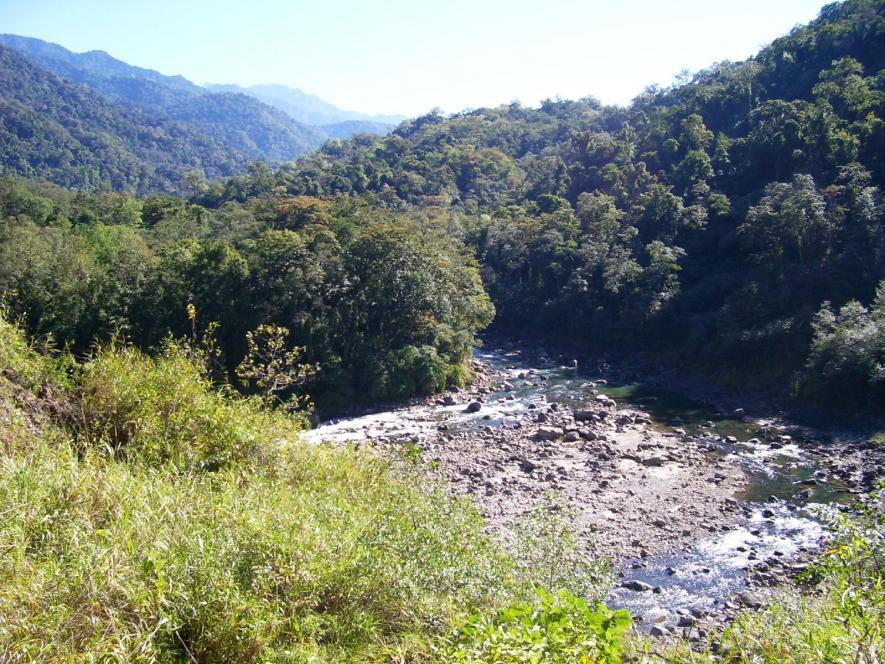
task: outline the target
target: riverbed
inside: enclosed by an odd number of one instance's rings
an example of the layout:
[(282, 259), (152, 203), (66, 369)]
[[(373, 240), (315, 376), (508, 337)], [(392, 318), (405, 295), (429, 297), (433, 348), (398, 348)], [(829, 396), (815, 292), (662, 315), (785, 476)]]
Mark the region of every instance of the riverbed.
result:
[(600, 361), (580, 362), (512, 344), (477, 351), (474, 363), (479, 380), (473, 388), (359, 417), (324, 423), (306, 435), (311, 442), (366, 443), (392, 448), (409, 445), (458, 492), (471, 496), (493, 529), (507, 539), (513, 524), (553, 491), (577, 508), (576, 533), (588, 543), (588, 553), (610, 557), (620, 580), (608, 603), (629, 609), (641, 629), (660, 635), (682, 631), (686, 637), (702, 638), (704, 617), (722, 615), (742, 605), (763, 605), (769, 588), (778, 586), (803, 569), (807, 560), (825, 541), (824, 516), (853, 500), (870, 480), (870, 467), (881, 468), (881, 459), (870, 460), (863, 455), (874, 448), (831, 447), (820, 435), (739, 408), (726, 413), (654, 383), (637, 381), (632, 373)]

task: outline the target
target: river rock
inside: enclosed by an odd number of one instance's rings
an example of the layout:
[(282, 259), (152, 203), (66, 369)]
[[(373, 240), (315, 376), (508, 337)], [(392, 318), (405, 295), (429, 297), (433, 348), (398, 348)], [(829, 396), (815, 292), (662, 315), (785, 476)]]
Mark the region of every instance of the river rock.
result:
[(523, 459), (519, 461), (519, 466), (522, 471), (526, 473), (531, 473), (538, 468), (538, 465), (534, 462), (528, 459)]
[(653, 586), (647, 583), (637, 580), (629, 580), (621, 583), (620, 587), (637, 592), (647, 592), (653, 590)]
[(561, 438), (565, 434), (561, 428), (548, 426), (540, 426), (537, 430), (534, 436), (535, 440), (544, 441), (549, 441)]
[(644, 617), (647, 621), (653, 624), (659, 624), (666, 623), (671, 617), (670, 612), (661, 607), (653, 607)]
[(595, 397), (596, 402), (609, 407), (616, 405), (616, 402), (612, 398), (607, 396), (608, 395), (600, 394)]
[(482, 406), (480, 402), (476, 401), (471, 401), (465, 409), (465, 412), (470, 413), (475, 413), (480, 411)]
[(764, 605), (764, 601), (762, 597), (756, 593), (748, 591), (744, 591), (737, 596), (737, 600), (743, 605), (750, 608), (756, 609), (760, 608)]

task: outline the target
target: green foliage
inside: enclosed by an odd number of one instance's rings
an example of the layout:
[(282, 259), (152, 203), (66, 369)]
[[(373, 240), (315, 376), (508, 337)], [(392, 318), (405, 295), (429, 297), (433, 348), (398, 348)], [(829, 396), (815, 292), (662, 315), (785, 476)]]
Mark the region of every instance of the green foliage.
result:
[[(279, 393), (288, 391), (297, 385), (301, 385), (316, 374), (317, 367), (299, 363), (298, 359), (304, 349), (300, 348), (287, 349), (286, 342), (289, 332), (284, 327), (269, 325), (261, 325), (246, 335), (247, 349), (246, 355), (237, 368), (236, 372), (239, 379), (258, 389), (265, 399), (272, 405), (279, 400)], [(287, 404), (293, 409), (298, 407), (298, 402)]]
[(611, 611), (601, 603), (592, 608), (586, 600), (563, 590), (555, 594), (538, 591), (536, 601), (517, 603), (499, 611), (493, 616), (475, 615), (460, 628), (443, 652), (442, 661), (481, 664), (528, 662), (538, 664), (620, 664), (623, 650), (622, 637), (633, 622), (625, 610)]
[[(342, 201), (333, 203), (306, 197), (281, 197), (228, 205), (216, 211), (164, 196), (140, 201), (122, 195), (68, 196), (54, 189), (38, 195), (16, 180), (0, 181), (0, 194), (7, 200), (8, 215), (0, 217), (0, 289), (14, 315), (23, 317), (32, 333), (49, 334), (81, 355), (93, 344), (121, 332), (143, 349), (157, 351), (170, 333), (177, 338), (202, 337), (211, 323), (218, 323), (214, 333), (220, 364), (212, 367), (217, 378), (233, 375), (250, 354), (272, 354), (271, 365), (296, 352), (300, 365), (323, 368), (282, 381), (246, 374), (249, 390), (271, 390), (281, 401), (296, 400), (307, 390), (316, 396), (321, 407), (343, 407), (355, 401), (399, 399), (438, 391), (467, 380), (475, 332), (489, 324), (494, 311), (482, 286), (478, 266), (458, 241), (446, 235), (443, 218), (391, 213)], [(199, 313), (198, 327), (186, 314), (189, 306)], [(275, 335), (256, 334), (255, 327)]]
[(852, 300), (869, 302), (885, 271), (885, 241), (881, 197), (885, 174), (882, 0), (850, 0), (824, 8), (817, 20), (790, 33), (746, 62), (717, 64), (667, 89), (650, 88), (626, 108), (605, 108), (593, 100), (544, 102), (537, 110), (515, 104), (445, 116), (435, 113), (404, 123), (390, 135), (331, 144), (262, 180), (236, 179), (209, 187), (200, 198), (211, 207), (257, 194), (285, 191), (290, 197), (360, 197), (383, 209), (449, 209), (449, 233), (467, 240), (481, 260), (484, 283), (495, 305), (498, 328), (614, 347), (658, 351), (683, 366), (712, 373), (743, 387), (777, 387), (786, 393), (809, 356), (814, 312), (827, 300), (838, 307)]
[(116, 457), (151, 466), (168, 464), (181, 469), (218, 469), (240, 460), (298, 429), (298, 421), (260, 408), (255, 402), (232, 395), (217, 392), (203, 372), (178, 345), (170, 342), (158, 357), (149, 357), (132, 347), (113, 342), (95, 353), (80, 369), (77, 405), (81, 415), (77, 422), (77, 444), (82, 449), (108, 453)]
[(429, 395), (443, 391), (448, 384), (449, 364), (437, 354), (436, 349), (431, 346), (407, 346), (390, 354), (387, 366), (389, 367), (386, 373), (389, 384), (396, 387), (388, 391), (396, 398), (412, 395)]
[[(416, 477), (416, 470), (362, 451), (299, 444), (295, 419), (266, 410), (261, 403), (213, 391), (194, 363), (174, 346), (153, 360), (130, 348), (112, 347), (98, 352), (75, 377), (75, 385), (60, 386), (52, 401), (39, 398), (54, 362), (38, 357), (15, 327), (0, 319), (0, 358), (31, 379), (13, 383), (5, 371), (0, 377), (0, 409), (3, 443), (14, 433), (18, 444), (0, 448), (0, 498), (5, 514), (0, 524), (0, 658), (5, 662), (48, 661), (152, 661), (319, 662), (426, 661), (436, 640), (459, 624), (463, 612), (484, 611), (506, 600), (516, 588), (507, 559), (493, 547), (474, 508)], [(90, 426), (68, 433), (70, 413), (86, 415)], [(102, 441), (117, 445), (118, 454), (106, 455), (98, 447)]]
[[(850, 0), (825, 7), (816, 20), (793, 31), (745, 62), (717, 64), (666, 89), (650, 88), (625, 108), (605, 108), (593, 99), (543, 102), (538, 109), (515, 104), (445, 116), (436, 112), (404, 123), (389, 135), (330, 142), (316, 152), (275, 170), (256, 162), (241, 176), (212, 181), (219, 172), (187, 162), (192, 201), (155, 196), (142, 202), (115, 195), (84, 196), (6, 182), (0, 189), (0, 287), (15, 315), (25, 316), (32, 333), (51, 333), (80, 352), (121, 328), (141, 347), (156, 348), (166, 336), (190, 333), (183, 307), (192, 302), (204, 321), (217, 321), (228, 374), (247, 353), (245, 334), (260, 324), (285, 327), (292, 347), (306, 348), (302, 361), (324, 367), (308, 388), (323, 409), (424, 393), (469, 378), (467, 362), (474, 334), (495, 319), (498, 330), (525, 332), (611, 349), (655, 352), (684, 368), (710, 373), (741, 387), (789, 390), (798, 383), (800, 397), (838, 393), (848, 373), (814, 347), (816, 313), (826, 301), (836, 310), (853, 301), (870, 303), (885, 274), (885, 228), (881, 193), (885, 180), (885, 104), (883, 0)], [(22, 87), (37, 100), (69, 88), (24, 64), (16, 75), (47, 84)], [(851, 379), (854, 404), (878, 404), (878, 379)], [(42, 144), (38, 137), (15, 148), (9, 162), (26, 163)], [(123, 177), (145, 180), (162, 171)], [(11, 68), (16, 56), (2, 51)]]
[(390, 476), (380, 461), (346, 451), (294, 448), (254, 471), (237, 468), (209, 475), (181, 475), (163, 470), (148, 473), (126, 464), (83, 463), (59, 450), (36, 447), (29, 458), (6, 458), (0, 468), (0, 496), (10, 515), (1, 525), (3, 581), (0, 585), (0, 648), (4, 661), (68, 661), (86, 653), (98, 659), (173, 661), (388, 661), (384, 653), (408, 646), (419, 651), (430, 635), (452, 624), (457, 611), (482, 606), (495, 598), (505, 568), (479, 530), (480, 522), (470, 511), (440, 495), (427, 495)]
[(882, 281), (869, 311), (857, 301), (848, 302), (835, 314), (828, 303), (824, 303), (816, 315), (812, 325), (814, 332), (810, 354), (802, 376), (801, 389), (808, 395), (820, 400), (827, 399), (841, 406), (864, 406), (881, 409), (885, 407), (885, 281)]

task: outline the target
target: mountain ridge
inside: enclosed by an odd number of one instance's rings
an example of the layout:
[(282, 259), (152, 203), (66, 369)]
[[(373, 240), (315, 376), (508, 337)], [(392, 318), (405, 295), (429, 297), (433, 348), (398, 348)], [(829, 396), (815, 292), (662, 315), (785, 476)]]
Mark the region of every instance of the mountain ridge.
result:
[[(288, 120), (311, 127), (338, 125), (344, 122), (363, 122), (362, 129), (377, 133), (386, 133), (406, 117), (395, 115), (375, 115), (343, 110), (320, 98), (296, 88), (279, 85), (260, 85), (248, 87), (230, 84), (197, 85), (181, 75), (166, 75), (155, 70), (131, 65), (99, 49), (78, 53), (57, 44), (36, 38), (10, 34), (0, 34), (0, 44), (19, 52), (39, 66), (74, 82), (88, 86), (115, 100), (136, 103), (144, 110), (168, 115), (173, 119), (193, 121), (193, 114), (183, 110), (180, 118), (175, 113), (200, 96), (234, 94), (250, 101), (241, 100), (240, 104), (245, 110), (252, 106), (252, 112), (268, 114), (267, 109), (260, 110), (254, 105), (256, 101), (284, 113), (286, 120), (279, 116), (274, 121), (279, 124), (289, 124), (287, 131), (299, 133)], [(302, 133), (314, 136), (306, 142), (323, 141), (327, 136), (322, 129), (302, 129)], [(141, 85), (148, 88), (146, 93), (133, 90), (136, 81), (143, 81)], [(338, 126), (327, 137), (341, 137), (342, 131)], [(279, 157), (273, 156), (268, 161), (280, 161)]]

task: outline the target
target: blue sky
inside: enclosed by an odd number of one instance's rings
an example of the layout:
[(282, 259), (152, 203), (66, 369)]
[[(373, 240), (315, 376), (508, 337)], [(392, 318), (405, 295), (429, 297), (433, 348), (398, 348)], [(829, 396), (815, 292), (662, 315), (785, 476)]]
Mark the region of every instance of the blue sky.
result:
[(626, 103), (650, 83), (668, 84), (681, 69), (697, 70), (717, 61), (743, 59), (796, 25), (813, 19), (825, 3), (820, 0), (619, 0), (488, 0), (396, 1), (325, 0), (318, 2), (274, 0), (0, 0), (0, 31), (41, 38), (77, 51), (101, 49), (126, 62), (172, 74), (181, 74), (198, 83), (279, 83), (301, 88), (346, 109), (377, 113), (421, 114), (437, 106), (449, 112), (519, 100), (531, 106), (548, 97), (578, 98), (591, 95), (606, 103)]

